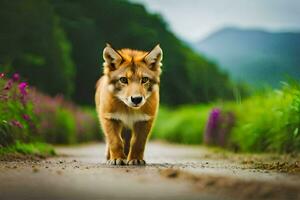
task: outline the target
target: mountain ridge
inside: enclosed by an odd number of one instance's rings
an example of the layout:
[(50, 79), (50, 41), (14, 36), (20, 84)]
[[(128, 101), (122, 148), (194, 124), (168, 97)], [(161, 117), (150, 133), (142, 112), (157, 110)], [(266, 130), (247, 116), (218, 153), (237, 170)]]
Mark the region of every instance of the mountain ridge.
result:
[(240, 81), (244, 81), (256, 86), (266, 84), (268, 84), (275, 87), (279, 85), (281, 81), (286, 79), (286, 75), (298, 80), (300, 76), (300, 68), (299, 64), (300, 60), (299, 56), (300, 50), (300, 32), (273, 32), (257, 29), (244, 29), (232, 27), (228, 27), (219, 30), (211, 34), (202, 40), (196, 43), (194, 48), (200, 53), (214, 60), (235, 79)]

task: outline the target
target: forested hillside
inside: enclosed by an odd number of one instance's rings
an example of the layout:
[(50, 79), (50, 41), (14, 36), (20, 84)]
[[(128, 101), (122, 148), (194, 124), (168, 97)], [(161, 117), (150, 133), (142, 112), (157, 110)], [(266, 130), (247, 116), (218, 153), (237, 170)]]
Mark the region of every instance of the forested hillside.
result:
[(1, 42), (0, 51), (0, 61), (1, 71), (9, 72), (17, 70), (24, 76), (28, 78), (29, 82), (45, 92), (52, 94), (61, 93), (81, 104), (93, 104), (95, 82), (102, 72), (102, 51), (106, 42), (111, 43), (116, 48), (129, 47), (144, 50), (149, 50), (159, 42), (164, 52), (163, 70), (161, 90), (162, 104), (175, 105), (187, 103), (205, 102), (221, 98), (232, 98), (232, 84), (227, 75), (219, 70), (217, 66), (199, 55), (181, 41), (169, 30), (168, 26), (160, 16), (155, 14), (149, 14), (142, 5), (133, 4), (126, 1), (116, 0), (109, 1), (97, 0), (86, 1), (82, 0), (1, 0), (0, 5), (0, 18), (1, 22), (0, 38)]
[(62, 93), (67, 96), (71, 95), (74, 90), (73, 81), (75, 77), (75, 66), (70, 51), (71, 45), (66, 37), (63, 28), (60, 24), (60, 18), (56, 14), (50, 2), (45, 0), (0, 0), (0, 22), (1, 26), (0, 31), (0, 72), (19, 72), (27, 78), (34, 85), (38, 86), (38, 88), (50, 94)]

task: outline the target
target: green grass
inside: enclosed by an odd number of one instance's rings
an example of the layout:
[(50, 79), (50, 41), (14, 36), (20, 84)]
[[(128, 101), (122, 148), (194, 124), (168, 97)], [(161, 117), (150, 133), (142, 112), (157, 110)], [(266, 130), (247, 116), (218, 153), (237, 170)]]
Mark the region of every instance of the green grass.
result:
[(212, 106), (210, 105), (200, 105), (198, 106), (184, 106), (179, 108), (173, 109), (168, 108), (164, 107), (160, 107), (157, 119), (156, 120), (155, 125), (152, 132), (152, 139), (160, 139), (172, 142), (188, 144), (198, 144), (202, 143), (203, 138), (203, 134), (208, 114)]
[(226, 136), (227, 143), (226, 147), (232, 149), (243, 152), (276, 152), (281, 153), (300, 152), (300, 86), (297, 84), (285, 85), (279, 90), (268, 90), (263, 93), (256, 94), (246, 99), (236, 102), (232, 102), (216, 103), (208, 105), (193, 105), (170, 109), (172, 108), (161, 107), (152, 134), (152, 138), (173, 142), (187, 144), (199, 144), (203, 143), (203, 137), (208, 117), (212, 108), (216, 107), (220, 108), (222, 113), (230, 112), (234, 114), (234, 126)]
[(52, 156), (56, 155), (56, 154), (53, 147), (50, 145), (43, 143), (27, 143), (29, 144), (18, 142), (18, 141), (13, 145), (11, 145), (7, 147), (0, 147), (0, 156), (3, 155), (16, 153), (20, 153), (26, 155), (35, 155), (48, 156)]
[(249, 152), (296, 152), (294, 151), (300, 152), (300, 136), (299, 132), (300, 124), (300, 90), (298, 85), (286, 85), (280, 90), (269, 91), (266, 93), (253, 96), (247, 99), (240, 104), (233, 104), (229, 103), (224, 106), (224, 110), (229, 110), (234, 112), (236, 117), (236, 123), (230, 135), (230, 145), (237, 147), (239, 150)]

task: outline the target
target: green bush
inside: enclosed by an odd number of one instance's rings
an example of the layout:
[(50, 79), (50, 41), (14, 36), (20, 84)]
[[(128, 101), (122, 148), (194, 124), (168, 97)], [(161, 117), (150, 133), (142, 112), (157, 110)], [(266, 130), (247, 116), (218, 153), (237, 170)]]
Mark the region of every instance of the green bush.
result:
[(76, 139), (75, 137), (76, 135), (74, 134), (76, 130), (74, 129), (76, 128), (75, 119), (72, 114), (68, 111), (63, 109), (59, 110), (57, 110), (55, 120), (57, 125), (56, 128), (57, 130), (55, 131), (57, 136), (56, 141), (58, 143), (74, 143)]
[(300, 151), (300, 136), (299, 132), (300, 126), (300, 90), (298, 85), (291, 86), (286, 84), (281, 90), (270, 91), (265, 94), (257, 95), (247, 99), (240, 104), (226, 104), (225, 109), (230, 110), (234, 110), (236, 117), (236, 123), (232, 131), (230, 138), (230, 145), (242, 151), (259, 152), (269, 151), (272, 152), (287, 152)]
[(152, 132), (152, 139), (161, 139), (173, 142), (188, 144), (198, 144), (202, 143), (203, 137), (204, 128), (208, 115), (209, 110), (210, 112), (211, 106), (209, 105), (204, 105), (200, 106), (185, 106), (172, 110), (163, 106), (159, 110), (158, 116), (156, 120), (155, 125)]
[(96, 113), (94, 109), (85, 108), (81, 108), (60, 96), (51, 97), (42, 93), (31, 87), (29, 88), (26, 82), (20, 82), (20, 78), (19, 74), (15, 74), (10, 78), (6, 75), (0, 72), (0, 147), (7, 147), (15, 145), (18, 140), (22, 143), (43, 142), (65, 144), (102, 139), (101, 138), (100, 129)]
[(95, 140), (100, 140), (102, 137), (95, 109), (85, 108), (81, 108), (70, 102), (66, 100), (61, 96), (57, 96), (53, 98), (43, 94), (37, 91), (32, 89), (31, 92), (31, 97), (35, 103), (35, 112), (38, 116), (38, 136), (44, 141), (52, 143), (67, 144)]
[(170, 109), (165, 107), (161, 107), (153, 130), (152, 139), (160, 139), (172, 142), (191, 144), (199, 144), (203, 142), (203, 136), (209, 114), (212, 108), (218, 107), (221, 113), (231, 113), (233, 118), (230, 120), (223, 120), (223, 123), (231, 123), (229, 132), (224, 139), (227, 143), (226, 147), (239, 151), (250, 152), (278, 152), (282, 153), (295, 152), (300, 152), (300, 86), (296, 84), (290, 85), (286, 84), (281, 90), (268, 90), (248, 98), (237, 103), (231, 102), (227, 102), (220, 104), (216, 103), (213, 105), (186, 106), (174, 109)]
[(45, 136), (44, 140), (51, 143), (57, 143), (61, 144), (66, 143), (64, 144), (74, 143), (76, 140), (75, 135), (76, 127), (75, 120), (73, 116), (68, 110), (61, 108), (60, 108), (54, 113), (53, 118), (48, 119), (52, 121), (47, 121), (52, 125), (46, 129), (42, 130), (39, 131)]
[(52, 143), (67, 144), (95, 140), (100, 140), (102, 135), (101, 134), (99, 125), (95, 110), (87, 108), (81, 108), (66, 100), (61, 96), (57, 96), (53, 98), (43, 94), (37, 91), (32, 89), (31, 92), (31, 98), (33, 99), (35, 106), (35, 112), (38, 116), (38, 136), (44, 141)]
[(100, 126), (98, 122), (98, 117), (95, 109), (93, 108), (87, 107), (81, 109), (81, 112), (76, 112), (75, 116), (75, 120), (77, 125), (76, 132), (76, 136), (77, 142), (85, 142), (95, 140), (102, 140), (103, 135), (101, 132)]
[(0, 145), (5, 146), (13, 144), (17, 140), (25, 141), (26, 142), (32, 139), (31, 131), (36, 129), (35, 128), (36, 117), (34, 113), (33, 105), (27, 98), (27, 90), (26, 92), (27, 85), (23, 82), (19, 83), (19, 75), (14, 73), (14, 78), (8, 80), (3, 78), (3, 73), (0, 78)]

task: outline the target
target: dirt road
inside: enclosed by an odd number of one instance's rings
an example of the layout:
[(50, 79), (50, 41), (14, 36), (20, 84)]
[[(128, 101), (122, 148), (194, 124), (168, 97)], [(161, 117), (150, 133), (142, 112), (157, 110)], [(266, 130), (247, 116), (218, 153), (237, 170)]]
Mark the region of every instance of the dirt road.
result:
[(227, 153), (221, 151), (208, 149), (204, 147), (195, 147), (165, 144), (161, 143), (150, 143), (147, 147), (145, 158), (147, 162), (147, 166), (141, 167), (125, 166), (117, 167), (104, 165), (104, 144), (95, 144), (67, 147), (56, 147), (57, 152), (63, 156), (39, 160), (0, 160), (0, 199), (41, 199), (45, 200), (50, 199), (101, 199), (105, 200), (122, 199), (157, 199), (161, 200), (192, 199), (212, 200), (221, 199), (300, 199), (300, 171), (299, 156), (257, 155), (246, 155)]

